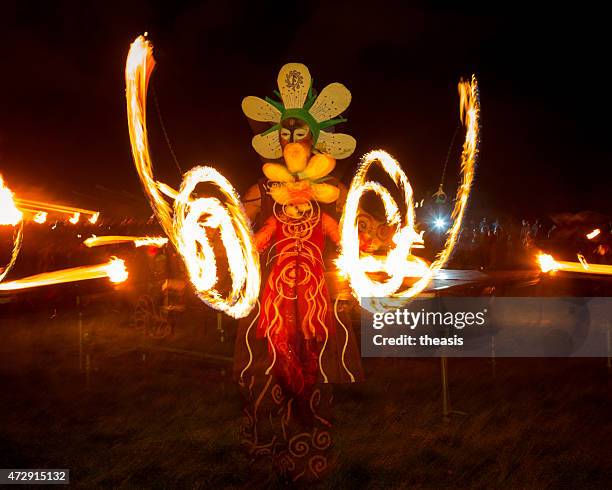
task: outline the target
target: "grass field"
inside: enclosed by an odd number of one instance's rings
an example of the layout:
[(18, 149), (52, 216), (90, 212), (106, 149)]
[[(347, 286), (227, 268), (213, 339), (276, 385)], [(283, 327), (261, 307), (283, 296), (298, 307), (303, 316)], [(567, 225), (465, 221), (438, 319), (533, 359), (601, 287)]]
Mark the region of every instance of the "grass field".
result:
[[(228, 368), (193, 357), (159, 352), (146, 354), (132, 348), (141, 339), (120, 314), (111, 310), (86, 313), (83, 321), (85, 336), (83, 368), (90, 353), (90, 374), (80, 371), (77, 312), (69, 310), (52, 319), (46, 314), (29, 314), (16, 319), (0, 318), (0, 377), (3, 396), (0, 406), (0, 466), (4, 468), (70, 468), (72, 486), (82, 488), (217, 488), (274, 486), (277, 482), (262, 468), (252, 468), (238, 445), (238, 428), (242, 404)], [(439, 359), (411, 360), (377, 359), (364, 361), (368, 381), (357, 386), (340, 386), (335, 389), (335, 470), (321, 486), (333, 488), (429, 488), (452, 487), (556, 488), (560, 487), (605, 488), (612, 482), (612, 378), (603, 359), (499, 359), (494, 373), (487, 359), (458, 359), (449, 361), (451, 407), (466, 414), (452, 416), (449, 422), (442, 421)], [(217, 335), (211, 325), (195, 325), (210, 336)], [(205, 350), (203, 337), (191, 348)]]

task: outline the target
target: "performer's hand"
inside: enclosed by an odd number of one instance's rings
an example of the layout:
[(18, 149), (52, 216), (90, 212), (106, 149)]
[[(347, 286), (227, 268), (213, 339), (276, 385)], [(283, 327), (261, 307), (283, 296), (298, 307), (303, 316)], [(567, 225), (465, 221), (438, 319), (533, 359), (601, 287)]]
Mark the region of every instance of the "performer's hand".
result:
[(258, 252), (263, 252), (269, 245), (276, 231), (277, 223), (275, 216), (271, 216), (264, 224), (261, 229), (256, 232), (254, 236), (254, 243), (256, 248)]

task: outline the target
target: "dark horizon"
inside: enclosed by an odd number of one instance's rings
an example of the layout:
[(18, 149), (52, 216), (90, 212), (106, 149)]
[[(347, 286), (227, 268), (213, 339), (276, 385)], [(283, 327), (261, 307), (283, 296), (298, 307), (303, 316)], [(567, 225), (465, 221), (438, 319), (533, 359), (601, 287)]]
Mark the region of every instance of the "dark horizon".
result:
[[(610, 213), (605, 166), (612, 156), (605, 132), (610, 103), (599, 67), (604, 60), (603, 23), (588, 12), (524, 8), (498, 12), (492, 7), (461, 9), (405, 5), (400, 2), (378, 3), (375, 10), (369, 5), (312, 2), (303, 8), (289, 3), (279, 7), (241, 2), (219, 5), (191, 2), (159, 8), (148, 2), (85, 7), (73, 1), (57, 6), (5, 6), (0, 48), (5, 70), (1, 81), (0, 172), (16, 192), (86, 207), (108, 206), (108, 200), (118, 200), (117, 212), (149, 213), (131, 158), (125, 112), (123, 69), (130, 42), (148, 30), (158, 64), (152, 79), (168, 134), (183, 170), (204, 162), (215, 166), (242, 192), (261, 175), (260, 160), (250, 145), (252, 133), (239, 105), (243, 97), (272, 95), (278, 70), (288, 60), (306, 63), (319, 90), (330, 82), (342, 82), (354, 95), (343, 129), (359, 142), (353, 157), (339, 163), (338, 174), (348, 184), (361, 155), (372, 149), (383, 148), (399, 159), (420, 198), (436, 190), (458, 117), (457, 81), (474, 73), (480, 81), (482, 111), (482, 147), (472, 204), (475, 212), (541, 217), (553, 212), (591, 210)], [(150, 96), (148, 117), (158, 178), (177, 185), (180, 176), (164, 140), (153, 100)], [(446, 192), (453, 195), (458, 149), (456, 144), (447, 174)]]

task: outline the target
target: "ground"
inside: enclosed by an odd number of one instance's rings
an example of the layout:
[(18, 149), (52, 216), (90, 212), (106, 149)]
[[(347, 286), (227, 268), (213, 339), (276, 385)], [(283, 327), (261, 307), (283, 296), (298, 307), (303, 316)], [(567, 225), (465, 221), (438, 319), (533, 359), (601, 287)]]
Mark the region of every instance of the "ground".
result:
[[(133, 349), (142, 337), (129, 323), (125, 314), (110, 308), (82, 310), (84, 338), (82, 364), (79, 370), (78, 310), (65, 307), (55, 315), (50, 311), (0, 316), (0, 377), (3, 394), (0, 409), (0, 468), (71, 468), (71, 486), (79, 488), (216, 488), (277, 486), (281, 484), (260, 468), (252, 468), (237, 444), (241, 402), (228, 365), (190, 355)], [(558, 487), (603, 488), (612, 481), (611, 376), (604, 359), (498, 359), (494, 369), (489, 359), (450, 359), (449, 377), (452, 408), (462, 413), (443, 421), (439, 359), (365, 359), (367, 381), (357, 386), (340, 386), (335, 389), (335, 470), (320, 487), (325, 488), (368, 488), (513, 487), (531, 488)], [(202, 339), (218, 337), (215, 323), (198, 322), (196, 316), (188, 322), (205, 334), (190, 346), (194, 351), (208, 350)], [(228, 340), (223, 349), (232, 352)]]

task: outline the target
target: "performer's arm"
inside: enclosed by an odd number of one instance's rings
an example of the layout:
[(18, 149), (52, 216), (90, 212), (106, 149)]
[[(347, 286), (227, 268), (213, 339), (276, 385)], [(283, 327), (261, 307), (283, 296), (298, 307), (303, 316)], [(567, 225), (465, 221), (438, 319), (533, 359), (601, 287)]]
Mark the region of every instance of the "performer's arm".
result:
[(276, 231), (277, 225), (277, 221), (275, 216), (270, 216), (266, 221), (262, 227), (255, 233), (254, 238), (255, 245), (258, 251), (261, 252), (267, 249), (270, 245), (270, 243)]
[(255, 184), (249, 188), (244, 196), (243, 201), (244, 208), (248, 218), (252, 222), (261, 210), (261, 196), (260, 189), (258, 184)]
[(322, 213), (322, 221), (323, 231), (325, 235), (337, 245), (341, 244), (340, 243), (340, 235), (338, 222), (326, 213)]

